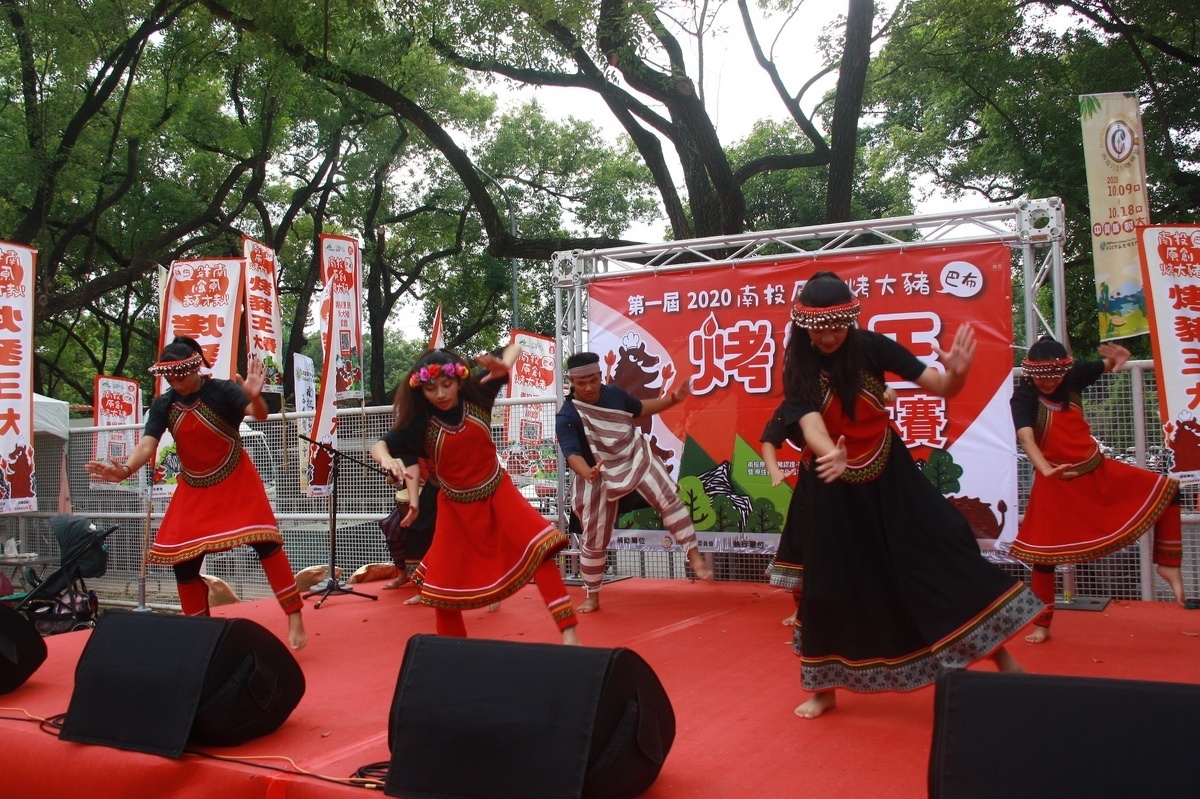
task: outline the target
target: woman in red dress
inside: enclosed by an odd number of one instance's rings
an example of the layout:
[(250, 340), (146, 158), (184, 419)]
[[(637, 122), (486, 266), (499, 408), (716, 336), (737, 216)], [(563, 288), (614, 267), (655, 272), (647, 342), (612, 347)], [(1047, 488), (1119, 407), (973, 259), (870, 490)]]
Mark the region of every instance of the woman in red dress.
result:
[(184, 615), (209, 616), (208, 585), (199, 577), (204, 555), (246, 545), (255, 548), (269, 583), (289, 620), (288, 641), (293, 650), (302, 648), (307, 643), (301, 615), (303, 602), (283, 547), (283, 539), (260, 477), (249, 456), (243, 451), (239, 428), (245, 415), (264, 420), (268, 412), (260, 393), (266, 376), (263, 364), (253, 357), (248, 361), (247, 378), (230, 381), (199, 375), (200, 366), (210, 366), (195, 339), (179, 336), (163, 349), (159, 362), (149, 368), (150, 373), (164, 377), (170, 388), (153, 400), (143, 435), (124, 462), (93, 460), (84, 466), (91, 476), (111, 482), (124, 480), (153, 459), (160, 437), (170, 428), (180, 462), (180, 479), (149, 552), (147, 562), (172, 566)]
[(1032, 588), (1046, 606), (1026, 640), (1035, 644), (1047, 640), (1053, 614), (1056, 564), (1093, 561), (1126, 547), (1154, 527), (1153, 561), (1180, 604), (1185, 601), (1181, 572), (1182, 540), (1177, 480), (1104, 457), (1082, 412), (1081, 393), (1105, 373), (1118, 369), (1130, 356), (1129, 349), (1107, 342), (1098, 348), (1103, 360), (1076, 363), (1059, 342), (1048, 336), (1040, 338), (1030, 349), (1022, 365), (1024, 378), (1012, 397), (1011, 408), (1018, 439), (1035, 470), (1030, 501), (1010, 554), (1033, 565)]
[(421, 603), (435, 608), (438, 634), (467, 637), (461, 611), (486, 606), (512, 595), (533, 578), (566, 644), (578, 645), (575, 614), (553, 554), (567, 545), (566, 536), (549, 522), (523, 497), (500, 465), (490, 431), (491, 412), (496, 396), (520, 350), (514, 345), (505, 350), (502, 357), (486, 354), (476, 359), (488, 371), (477, 380), (459, 357), (445, 350), (429, 350), (417, 360), (407, 380), (396, 390), (394, 426), (370, 451), (374, 460), (407, 486), (411, 504), (402, 524), (412, 524), (419, 512), (419, 459), (426, 458), (440, 485), (435, 530), (430, 548), (412, 576), (420, 590)]

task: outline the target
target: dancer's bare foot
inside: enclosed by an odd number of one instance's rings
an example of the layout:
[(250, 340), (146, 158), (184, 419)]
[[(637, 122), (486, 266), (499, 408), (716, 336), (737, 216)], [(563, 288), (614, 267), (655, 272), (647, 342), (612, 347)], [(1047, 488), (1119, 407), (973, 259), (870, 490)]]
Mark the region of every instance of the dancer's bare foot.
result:
[(500, 611), (501, 603), (499, 602), (492, 602), (487, 607), (487, 611), (492, 613)]
[(298, 650), (303, 649), (307, 642), (307, 638), (300, 611), (288, 615), (288, 638), (291, 649)]
[(382, 587), (382, 590), (391, 590), (396, 589), (410, 582), (410, 578), (407, 572), (407, 570), (402, 568), (397, 576)]
[(687, 552), (688, 563), (699, 580), (714, 580), (714, 575), (713, 571), (698, 548), (693, 548)]
[(577, 627), (573, 625), (562, 631), (562, 642), (564, 645), (575, 646), (582, 646), (582, 645), (577, 633)]
[(1000, 672), (1011, 673), (1025, 673), (1025, 669), (1006, 648), (1002, 646), (990, 656)]
[(1035, 625), (1032, 631), (1024, 638), (1027, 642), (1036, 644), (1044, 642), (1050, 638), (1050, 629), (1046, 627)]
[(584, 601), (577, 609), (577, 613), (589, 613), (597, 611), (600, 609), (599, 595), (598, 592), (588, 592)]
[(421, 599), (421, 595), (419, 593), (402, 602), (405, 605), (415, 605), (420, 604)]
[(1180, 567), (1172, 567), (1156, 565), (1156, 573), (1165, 580), (1171, 588), (1177, 602), (1182, 605), (1186, 599)]
[(834, 688), (817, 692), (809, 699), (797, 707), (794, 712), (797, 716), (807, 719), (814, 719), (822, 715), (825, 711), (836, 707), (836, 697)]
[(781, 622), (783, 626), (794, 626), (796, 619), (796, 612), (787, 617)]

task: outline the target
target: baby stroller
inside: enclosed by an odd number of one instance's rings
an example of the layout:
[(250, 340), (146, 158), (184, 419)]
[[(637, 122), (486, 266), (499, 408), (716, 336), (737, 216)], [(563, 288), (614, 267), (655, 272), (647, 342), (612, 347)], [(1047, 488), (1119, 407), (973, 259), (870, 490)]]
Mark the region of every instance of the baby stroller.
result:
[(26, 567), (26, 582), (33, 587), (14, 608), (30, 620), (41, 634), (48, 635), (94, 627), (98, 605), (96, 594), (87, 588), (84, 578), (103, 576), (107, 571), (108, 554), (103, 542), (117, 527), (100, 530), (86, 517), (61, 514), (51, 518), (49, 524), (60, 546), (61, 566), (39, 580), (31, 567)]

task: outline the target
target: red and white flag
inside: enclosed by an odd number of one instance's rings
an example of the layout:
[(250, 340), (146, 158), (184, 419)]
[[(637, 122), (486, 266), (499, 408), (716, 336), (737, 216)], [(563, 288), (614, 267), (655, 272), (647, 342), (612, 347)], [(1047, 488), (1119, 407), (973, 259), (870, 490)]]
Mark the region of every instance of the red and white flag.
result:
[(445, 344), (443, 322), (443, 310), (442, 303), (439, 302), (436, 309), (431, 330), (429, 349), (445, 349)]
[(243, 235), (243, 249), (246, 265), (245, 272), (245, 290), (248, 355), (259, 358), (265, 367), (266, 379), (262, 390), (266, 393), (283, 393), (283, 370), (281, 360), (283, 349), (281, 316), (279, 303), (276, 253), (272, 248)]
[(32, 377), (33, 360), (34, 293), (37, 250), (28, 246), (0, 241), (0, 513), (13, 513), (37, 510), (36, 484), (33, 447), (34, 433)]
[(362, 309), (361, 248), (357, 240), (350, 237), (320, 234), (322, 275), (327, 291), (323, 296), (321, 318), (328, 320), (327, 332), (323, 337), (325, 363), (333, 362), (331, 379), (335, 379), (336, 392), (334, 400), (364, 399), (362, 359)]

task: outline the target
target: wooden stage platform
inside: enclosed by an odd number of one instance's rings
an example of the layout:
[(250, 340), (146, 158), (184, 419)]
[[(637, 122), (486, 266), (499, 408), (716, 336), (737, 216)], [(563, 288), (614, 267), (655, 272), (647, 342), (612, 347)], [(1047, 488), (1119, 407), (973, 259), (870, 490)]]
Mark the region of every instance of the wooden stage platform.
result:
[[(581, 617), (580, 635), (586, 646), (631, 648), (650, 664), (668, 692), (677, 718), (677, 735), (660, 777), (644, 796), (648, 799), (703, 799), (707, 797), (924, 797), (932, 726), (933, 688), (905, 694), (856, 695), (839, 692), (839, 706), (815, 721), (799, 719), (791, 711), (808, 696), (799, 687), (798, 659), (790, 652), (790, 632), (779, 622), (790, 611), (787, 593), (759, 584), (630, 579), (604, 586), (602, 611)], [(296, 656), (306, 675), (308, 691), (279, 731), (235, 748), (208, 748), (173, 759), (60, 741), (53, 726), (34, 722), (66, 712), (73, 689), (75, 667), (90, 631), (48, 637), (49, 659), (23, 686), (0, 698), (0, 796), (21, 799), (78, 796), (94, 799), (160, 797), (329, 799), (382, 794), (341, 782), (365, 765), (388, 760), (387, 724), (405, 644), (412, 634), (433, 632), (433, 613), (426, 608), (402, 605), (412, 590), (382, 591), (380, 582), (356, 587), (379, 597), (377, 602), (350, 595), (332, 596), (321, 609), (305, 608), (309, 645)], [(1058, 612), (1051, 641), (1035, 646), (1015, 637), (1009, 647), (1031, 673), (1200, 683), (1200, 615), (1167, 603), (1111, 603), (1104, 612)], [(465, 620), (471, 637), (552, 643), (559, 637), (534, 587), (527, 587), (495, 612), (471, 611)], [(215, 615), (251, 618), (282, 637), (286, 622), (274, 601), (266, 600), (218, 608)], [(471, 768), (471, 752), (463, 751), (463, 769)], [(571, 588), (577, 604), (582, 590)]]

